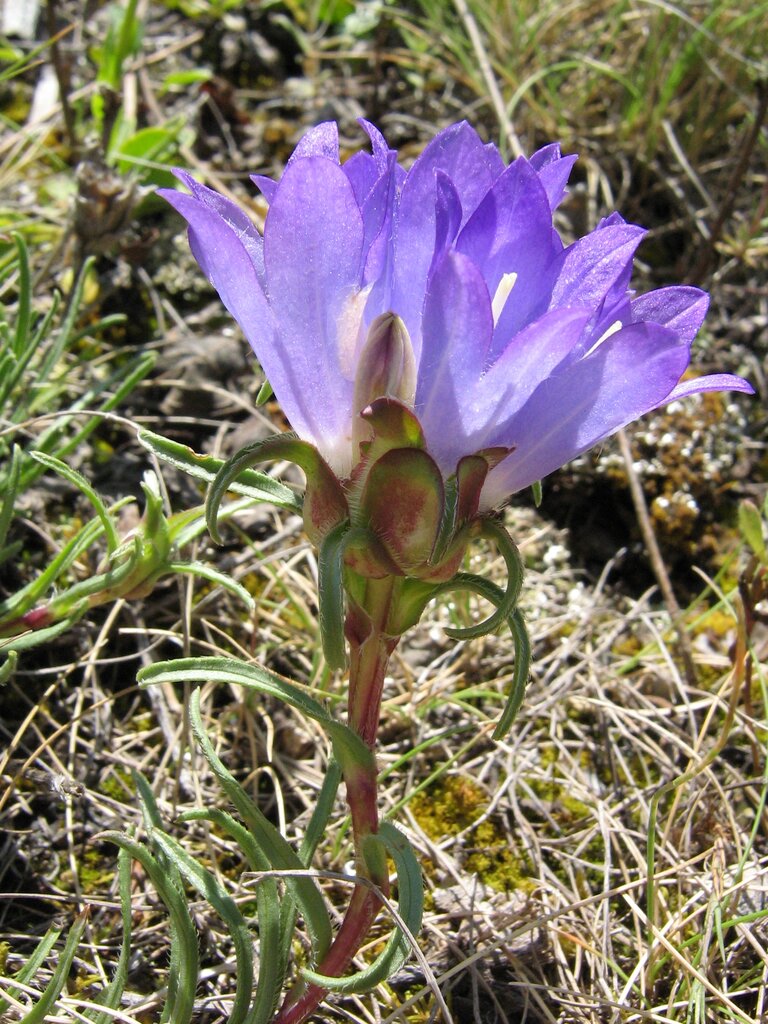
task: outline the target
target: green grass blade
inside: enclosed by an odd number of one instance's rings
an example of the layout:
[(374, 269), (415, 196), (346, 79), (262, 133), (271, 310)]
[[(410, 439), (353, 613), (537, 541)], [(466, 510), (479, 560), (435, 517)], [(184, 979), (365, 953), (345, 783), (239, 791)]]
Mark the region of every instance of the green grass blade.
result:
[[(37, 450), (47, 454), (54, 454), (60, 459), (67, 457), (89, 437), (102, 421), (102, 414), (112, 410), (129, 395), (154, 366), (157, 357), (152, 353), (145, 353), (138, 356), (126, 366), (119, 369), (96, 387), (91, 388), (66, 411), (57, 416), (49, 427), (40, 434), (36, 442)], [(61, 438), (64, 431), (83, 411), (91, 409), (95, 405), (99, 406), (96, 414), (87, 417), (86, 424), (68, 438)], [(30, 462), (23, 470), (21, 476), (21, 488), (26, 489), (45, 471), (40, 465)], [(108, 397), (100, 399), (106, 391)]]
[[(118, 880), (120, 896), (122, 927), (122, 945), (112, 981), (104, 990), (97, 995), (95, 1001), (108, 1009), (119, 1009), (123, 992), (127, 981), (131, 950), (132, 926), (131, 883), (131, 859), (126, 849), (120, 848), (118, 852)], [(115, 1018), (111, 1013), (89, 1011), (83, 1014), (95, 1024), (113, 1024)]]
[(17, 249), (18, 259), (17, 263), (19, 280), (18, 285), (18, 304), (16, 318), (16, 327), (13, 344), (13, 352), (19, 362), (22, 358), (28, 345), (31, 316), (31, 283), (28, 251), (23, 236), (14, 232), (13, 237)]
[(15, 509), (17, 495), (21, 461), (21, 449), (15, 444), (12, 450), (10, 464), (6, 477), (6, 482), (3, 494), (2, 506), (0, 506), (0, 550), (4, 547)]
[(49, 1014), (54, 1010), (56, 1002), (67, 980), (70, 968), (78, 948), (88, 915), (87, 910), (78, 915), (69, 932), (64, 948), (59, 956), (56, 967), (48, 984), (35, 1005), (21, 1020), (18, 1024), (44, 1024)]
[[(22, 984), (26, 984), (33, 979), (55, 945), (61, 934), (62, 928), (53, 924), (41, 939), (25, 964), (14, 974), (14, 979)], [(0, 997), (0, 1014), (5, 1013), (10, 1007), (10, 1002), (6, 999)], [(19, 994), (20, 990), (15, 988), (11, 983), (6, 982), (6, 990), (12, 994)]]

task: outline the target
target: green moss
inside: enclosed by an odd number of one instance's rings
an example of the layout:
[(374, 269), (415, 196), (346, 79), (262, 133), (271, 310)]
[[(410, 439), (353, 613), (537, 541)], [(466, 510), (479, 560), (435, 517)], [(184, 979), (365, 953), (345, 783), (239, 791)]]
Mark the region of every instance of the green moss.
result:
[(99, 781), (98, 790), (101, 794), (121, 803), (135, 803), (135, 792), (131, 778), (130, 773), (118, 767), (113, 767), (111, 773)]
[(429, 837), (437, 841), (466, 831), (466, 846), (468, 853), (465, 863), (467, 870), (476, 873), (484, 884), (499, 891), (531, 891), (535, 885), (527, 858), (512, 849), (508, 836), (498, 823), (488, 818), (474, 825), (482, 816), (488, 805), (488, 795), (477, 783), (465, 776), (447, 776), (414, 797), (410, 804), (413, 815)]
[[(116, 861), (110, 858), (110, 853), (94, 848), (89, 848), (84, 853), (77, 867), (79, 886), (84, 894), (103, 893), (111, 885), (114, 878), (116, 867)], [(66, 868), (59, 877), (59, 884), (64, 888), (70, 888), (72, 884), (72, 872)]]

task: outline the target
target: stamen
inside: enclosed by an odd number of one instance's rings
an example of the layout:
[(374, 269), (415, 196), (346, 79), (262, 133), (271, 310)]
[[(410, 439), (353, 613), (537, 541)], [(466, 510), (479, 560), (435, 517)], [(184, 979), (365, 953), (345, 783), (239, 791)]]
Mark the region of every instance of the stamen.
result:
[(492, 312), (494, 325), (496, 325), (504, 308), (517, 279), (518, 275), (516, 272), (511, 272), (503, 274), (498, 285), (492, 301)]
[(622, 329), (624, 325), (621, 320), (616, 320), (609, 326), (595, 343), (591, 347), (586, 354), (587, 356), (593, 354), (603, 342)]

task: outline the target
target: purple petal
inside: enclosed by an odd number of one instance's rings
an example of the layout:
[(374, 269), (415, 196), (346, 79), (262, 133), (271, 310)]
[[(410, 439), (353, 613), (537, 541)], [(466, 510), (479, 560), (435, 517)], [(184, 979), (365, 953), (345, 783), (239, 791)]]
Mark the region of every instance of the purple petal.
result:
[(286, 170), (294, 163), (308, 157), (325, 157), (336, 164), (340, 164), (339, 153), (339, 145), (338, 126), (336, 122), (331, 121), (320, 123), (302, 136), (287, 163)]
[(390, 150), (383, 135), (372, 123), (361, 117), (358, 122), (368, 134), (371, 144), (373, 158), (380, 174), (384, 173), (388, 170), (389, 164), (389, 158), (392, 153), (396, 155), (396, 151)]
[(529, 162), (537, 173), (547, 194), (551, 210), (555, 210), (562, 200), (572, 168), (578, 158), (574, 155), (562, 158), (559, 144), (551, 144), (542, 148), (532, 155)]
[(748, 394), (755, 394), (755, 390), (749, 382), (738, 376), (729, 374), (713, 374), (697, 378), (686, 380), (676, 385), (659, 405), (665, 405), (671, 402), (699, 393), (714, 391), (735, 391)]
[(492, 185), (464, 227), (457, 243), (457, 249), (468, 256), (481, 268), (490, 292), (494, 296), (504, 274), (515, 273), (517, 279), (498, 319), (491, 352), (491, 359), (502, 351), (511, 337), (546, 309), (551, 283), (547, 270), (558, 253), (553, 235), (551, 212), (546, 194), (536, 172), (520, 157)]
[(632, 322), (654, 322), (673, 329), (690, 346), (701, 326), (709, 306), (709, 295), (697, 288), (684, 286), (659, 289), (634, 299), (631, 304)]
[(280, 183), (267, 176), (254, 174), (249, 178), (259, 189), (262, 193), (270, 206), (274, 199)]
[(291, 360), (294, 400), (311, 411), (314, 438), (331, 462), (336, 459), (336, 448), (351, 430), (353, 361), (358, 341), (353, 323), (346, 317), (348, 306), (359, 289), (363, 234), (362, 218), (351, 186), (341, 167), (323, 157), (316, 156), (294, 161), (286, 170), (266, 219), (264, 242), (269, 302), (279, 319), (282, 343)]
[(465, 222), (503, 168), (499, 158), (484, 146), (476, 132), (463, 121), (439, 133), (428, 145), (408, 173), (403, 184), (395, 226), (395, 292), (398, 314), (406, 321), (417, 353), (420, 343), (420, 318), (426, 281), (435, 246), (435, 212), (436, 172), (441, 171), (450, 178), (458, 195)]
[(264, 295), (251, 257), (238, 232), (213, 209), (190, 196), (171, 190), (164, 190), (164, 196), (188, 222), (191, 248), (202, 269), (252, 346), (288, 419), (299, 434), (309, 440), (321, 436), (322, 423), (318, 424), (316, 396), (307, 381), (320, 376), (316, 362), (304, 357), (304, 364), (313, 363), (311, 372), (302, 363), (302, 353), (297, 353), (281, 339), (276, 319)]
[(435, 235), (433, 263), (441, 258), (455, 239), (462, 221), (463, 212), (460, 198), (452, 180), (443, 171), (437, 171), (435, 178)]
[(634, 253), (645, 232), (636, 225), (623, 224), (609, 224), (580, 239), (564, 250), (557, 260), (554, 269), (556, 279), (553, 286), (550, 307), (572, 305), (589, 306), (597, 312), (604, 304), (608, 294), (625, 291), (631, 270)]
[(553, 374), (538, 387), (529, 400), (508, 423), (501, 427), (491, 443), (516, 446), (516, 450), (490, 474), (483, 491), (482, 506), (488, 509), (508, 495), (535, 482), (665, 400), (687, 367), (688, 347), (669, 329), (648, 324), (632, 324), (605, 340), (593, 354)]
[(576, 307), (551, 310), (517, 334), (510, 342), (505, 350), (480, 379), (475, 394), (475, 404), (484, 411), (487, 427), (477, 448), (491, 445), (490, 439), (498, 424), (508, 422), (524, 405), (538, 386), (557, 369), (576, 347), (590, 316), (590, 311)]
[(490, 298), (482, 275), (471, 261), (458, 253), (449, 253), (439, 263), (430, 275), (424, 310), (422, 351), (419, 363), (415, 406), (434, 456), (444, 471), (453, 472), (459, 458), (474, 449), (467, 446), (467, 438), (476, 430), (478, 413), (482, 418), (485, 410), (477, 410), (467, 399), (483, 367), (493, 328)]
[(397, 173), (396, 154), (391, 152), (386, 173), (381, 175), (363, 203), (361, 209), (364, 225), (364, 258), (363, 285), (372, 284), (375, 292), (374, 302), (380, 302), (372, 318), (379, 313), (388, 311), (391, 305), (391, 292), (393, 268), (392, 226), (397, 192)]
[(537, 173), (546, 167), (561, 160), (561, 148), (559, 143), (550, 143), (540, 148), (531, 155), (528, 161)]
[[(302, 136), (286, 165), (286, 171), (295, 161), (308, 157), (319, 156), (327, 158), (337, 165), (340, 163), (339, 154), (338, 125), (334, 122), (324, 122), (311, 129)], [(249, 177), (260, 190), (271, 206), (274, 201), (280, 183), (267, 176), (254, 174)]]
[[(201, 184), (185, 171), (175, 170), (176, 175), (190, 190), (196, 200), (219, 215), (239, 239), (249, 254), (257, 272), (260, 284), (263, 289), (265, 282), (263, 247), (263, 240), (257, 229), (244, 210), (225, 197)], [(174, 205), (173, 196), (177, 194), (173, 190), (159, 189), (158, 193)]]
[(381, 176), (373, 157), (369, 154), (362, 152), (358, 152), (348, 159), (343, 165), (343, 170), (352, 186), (358, 205), (362, 206), (365, 199), (374, 187)]

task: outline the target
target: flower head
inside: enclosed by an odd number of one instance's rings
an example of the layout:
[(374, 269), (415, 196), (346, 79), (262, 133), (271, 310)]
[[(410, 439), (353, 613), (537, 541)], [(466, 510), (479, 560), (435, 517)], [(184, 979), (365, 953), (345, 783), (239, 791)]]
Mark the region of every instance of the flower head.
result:
[(674, 286), (635, 297), (629, 288), (633, 257), (644, 231), (613, 214), (587, 235), (566, 247), (552, 222), (574, 161), (553, 144), (506, 166), (495, 146), (487, 144), (464, 121), (438, 133), (406, 173), (376, 127), (362, 121), (372, 148), (340, 163), (336, 124), (324, 123), (304, 135), (279, 181), (254, 177), (269, 204), (263, 238), (242, 208), (181, 172), (176, 173), (192, 194), (163, 189), (162, 195), (188, 220), (192, 251), (254, 349), (290, 423), (302, 439), (315, 445), (339, 478), (350, 477), (367, 442), (365, 412), (377, 398), (397, 399), (417, 416), (428, 452), (445, 478), (453, 475), (461, 459), (490, 449), (507, 451), (484, 478), (479, 509), (487, 509), (547, 474), (644, 413), (688, 394), (710, 390), (754, 391), (745, 380), (725, 373), (680, 382), (689, 365), (691, 344), (707, 311), (708, 296), (697, 288)]

